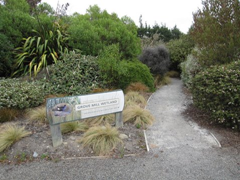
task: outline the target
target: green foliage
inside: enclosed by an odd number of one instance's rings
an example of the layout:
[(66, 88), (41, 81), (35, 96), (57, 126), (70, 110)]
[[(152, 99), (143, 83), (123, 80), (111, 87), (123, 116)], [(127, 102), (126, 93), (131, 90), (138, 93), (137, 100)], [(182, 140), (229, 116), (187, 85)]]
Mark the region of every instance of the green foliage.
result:
[(187, 60), (183, 62), (180, 64), (181, 68), (181, 78), (183, 82), (186, 86), (190, 88), (192, 85), (192, 81), (196, 74), (200, 71), (201, 71), (202, 68), (199, 63), (197, 58), (193, 55), (191, 54), (187, 56)]
[(180, 64), (185, 61), (188, 55), (189, 54), (190, 54), (194, 46), (194, 44), (189, 35), (182, 35), (179, 39), (171, 40), (171, 41), (167, 43), (167, 47), (169, 51), (170, 55), (170, 60), (171, 62), (170, 69), (173, 70), (180, 72)]
[(206, 0), (201, 3), (203, 3), (203, 7), (193, 14), (194, 22), (192, 30), (190, 32), (197, 46), (200, 50), (197, 55), (200, 64), (208, 68), (211, 65), (216, 65), (228, 63), (233, 61), (238, 60), (240, 51), (240, 8), (240, 4), (239, 0)]
[(163, 45), (161, 46), (153, 47), (149, 47), (143, 50), (143, 51), (139, 58), (140, 61), (145, 64), (149, 67), (152, 74), (157, 75), (164, 75), (168, 70), (168, 68), (170, 64), (169, 54), (167, 49)]
[(19, 74), (24, 74), (29, 73), (31, 77), (32, 70), (33, 71), (35, 76), (39, 73), (42, 68), (46, 68), (49, 64), (57, 63), (58, 59), (60, 55), (63, 51), (67, 51), (66, 46), (67, 37), (62, 30), (60, 25), (56, 22), (53, 26), (53, 30), (48, 32), (42, 32), (43, 34), (40, 33), (36, 31), (33, 31), (38, 35), (36, 35), (32, 37), (24, 38), (24, 43), (22, 47), (16, 48), (16, 64), (17, 70), (14, 74), (14, 75)]
[(0, 100), (0, 108), (6, 107), (10, 108), (23, 109), (28, 108), (35, 107), (43, 103), (45, 93), (43, 88), (39, 83), (35, 82), (20, 81), (20, 80), (14, 78), (12, 79), (6, 79), (0, 80), (0, 95), (1, 93)]
[(122, 140), (120, 139), (118, 130), (116, 128), (112, 127), (109, 125), (105, 126), (96, 126), (91, 128), (87, 131), (84, 133), (83, 137), (79, 142), (83, 144), (83, 146), (89, 147), (90, 148), (98, 155), (109, 155), (113, 149), (114, 150), (119, 144), (123, 144)]
[(122, 54), (124, 58), (129, 58), (136, 57), (140, 52), (140, 42), (137, 36), (137, 28), (135, 24), (129, 18), (125, 17), (121, 20), (114, 14), (108, 14), (107, 11), (101, 11), (98, 6), (95, 5), (90, 7), (85, 15), (81, 15), (77, 14), (73, 15), (70, 20), (70, 25), (68, 31), (70, 35), (70, 39), (69, 44), (73, 49), (77, 49), (81, 50), (83, 54), (96, 56), (106, 46), (114, 44), (119, 44), (119, 49)]
[(64, 94), (75, 95), (86, 94), (92, 91), (94, 88), (103, 86), (99, 73), (99, 68), (97, 62), (97, 58), (95, 57), (78, 54), (74, 52), (69, 52), (69, 54), (64, 54), (61, 61), (57, 61), (59, 62), (49, 67), (50, 75), (48, 80), (44, 80), (46, 91), (50, 94)]
[(13, 45), (4, 34), (0, 33), (0, 77), (5, 77), (10, 76), (12, 67), (12, 54), (11, 52), (13, 49), (14, 48)]
[(130, 84), (134, 82), (140, 82), (144, 84), (149, 87), (152, 92), (154, 90), (153, 79), (153, 78), (147, 66), (143, 64), (136, 60), (130, 62), (125, 60), (121, 61), (120, 56), (121, 58), (120, 52), (119, 54), (118, 46), (114, 45), (111, 46), (107, 47), (101, 53), (98, 60), (100, 70), (102, 78), (105, 80), (108, 85), (114, 87), (124, 89)]
[(215, 121), (231, 127), (240, 129), (240, 110), (239, 112), (240, 106), (240, 62), (239, 60), (226, 65), (214, 66), (203, 71), (199, 73), (194, 77), (191, 88), (193, 96), (194, 103), (199, 107), (207, 111), (210, 111)]
[(1, 130), (0, 135), (0, 152), (1, 152), (10, 147), (10, 146), (24, 137), (25, 137), (32, 133), (27, 131), (26, 130), (25, 132), (24, 127), (19, 127), (13, 124), (8, 124), (4, 126), (4, 130)]

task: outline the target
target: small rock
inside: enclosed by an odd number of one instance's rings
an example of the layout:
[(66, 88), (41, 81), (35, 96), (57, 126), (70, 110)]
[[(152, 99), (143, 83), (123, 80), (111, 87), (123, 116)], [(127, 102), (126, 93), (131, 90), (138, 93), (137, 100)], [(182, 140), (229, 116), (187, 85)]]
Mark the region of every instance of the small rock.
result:
[(38, 157), (38, 153), (36, 152), (34, 152), (33, 155), (34, 158)]
[(125, 134), (121, 134), (119, 135), (120, 139), (124, 140), (122, 139), (128, 139), (128, 136)]

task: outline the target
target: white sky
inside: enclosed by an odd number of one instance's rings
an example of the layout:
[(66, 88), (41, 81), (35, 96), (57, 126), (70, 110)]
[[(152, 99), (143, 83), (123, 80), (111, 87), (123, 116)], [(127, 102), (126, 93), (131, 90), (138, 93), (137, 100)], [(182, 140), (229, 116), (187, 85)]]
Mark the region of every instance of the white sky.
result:
[(68, 2), (70, 5), (68, 8), (68, 14), (73, 14), (71, 13), (77, 12), (81, 14), (85, 14), (90, 5), (95, 5), (95, 4), (99, 6), (101, 10), (107, 10), (108, 13), (116, 13), (118, 16), (120, 18), (126, 15), (127, 16), (134, 20), (135, 24), (139, 27), (139, 18), (142, 14), (142, 22), (144, 26), (146, 21), (148, 25), (152, 26), (156, 23), (160, 25), (162, 24), (166, 25), (170, 29), (176, 25), (182, 32), (186, 33), (192, 24), (193, 20), (192, 13), (197, 11), (198, 9), (202, 7), (201, 0), (147, 0), (145, 1), (133, 0), (76, 0), (42, 0), (42, 2), (46, 2), (51, 5), (56, 10), (57, 3), (64, 4)]

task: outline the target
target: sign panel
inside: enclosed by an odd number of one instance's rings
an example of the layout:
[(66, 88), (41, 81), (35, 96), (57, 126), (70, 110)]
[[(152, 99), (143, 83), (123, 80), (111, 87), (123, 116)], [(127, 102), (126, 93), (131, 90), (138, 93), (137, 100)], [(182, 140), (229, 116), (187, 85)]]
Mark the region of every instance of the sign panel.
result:
[(115, 91), (92, 94), (89, 95), (75, 96), (56, 98), (51, 98), (47, 99), (47, 117), (51, 125), (52, 124), (53, 125), (61, 123), (66, 122), (83, 119), (108, 114), (115, 113), (123, 111), (124, 103), (124, 95), (122, 90), (117, 90)]

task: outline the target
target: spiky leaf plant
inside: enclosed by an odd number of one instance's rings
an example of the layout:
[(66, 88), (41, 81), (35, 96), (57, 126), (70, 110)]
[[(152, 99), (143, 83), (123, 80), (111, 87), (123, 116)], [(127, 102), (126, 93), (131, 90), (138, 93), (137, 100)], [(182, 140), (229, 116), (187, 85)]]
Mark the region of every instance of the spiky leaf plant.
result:
[(78, 131), (85, 132), (89, 127), (86, 122), (72, 121), (74, 122), (70, 122), (64, 123), (60, 125), (61, 129), (62, 134), (63, 133), (67, 133), (75, 131), (75, 132)]
[(1, 128), (4, 130), (1, 130), (0, 135), (0, 152), (1, 152), (8, 148), (13, 144), (18, 141), (22, 138), (27, 136), (31, 134), (32, 133), (27, 131), (23, 128), (25, 127), (20, 127), (14, 124), (6, 124), (8, 125), (3, 125), (5, 126)]
[(134, 123), (137, 127), (141, 127), (145, 129), (146, 129), (148, 125), (152, 125), (154, 118), (148, 110), (144, 109), (139, 106), (135, 105), (134, 105), (126, 108), (123, 112), (123, 116), (124, 122), (129, 122)]
[(114, 149), (119, 145), (123, 144), (123, 142), (119, 136), (119, 133), (117, 129), (118, 128), (112, 127), (109, 125), (105, 125), (107, 126), (96, 126), (91, 128), (87, 131), (86, 131), (84, 135), (78, 142), (83, 144), (83, 146), (91, 148), (94, 152), (95, 154), (100, 155), (109, 155), (113, 149)]
[(125, 107), (130, 106), (128, 105), (133, 105), (134, 103), (139, 105), (143, 107), (145, 106), (147, 102), (145, 98), (140, 94), (138, 93), (140, 92), (133, 91), (129, 91), (125, 96)]
[(106, 115), (98, 116), (94, 118), (90, 118), (85, 120), (89, 126), (96, 126), (100, 125), (113, 124), (115, 119), (114, 114), (108, 114)]
[(42, 123), (48, 123), (46, 115), (46, 107), (43, 106), (33, 109), (28, 110), (27, 115), (27, 116), (30, 121)]

